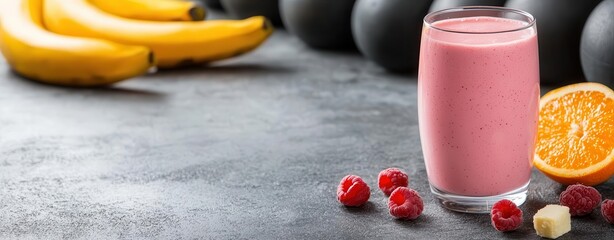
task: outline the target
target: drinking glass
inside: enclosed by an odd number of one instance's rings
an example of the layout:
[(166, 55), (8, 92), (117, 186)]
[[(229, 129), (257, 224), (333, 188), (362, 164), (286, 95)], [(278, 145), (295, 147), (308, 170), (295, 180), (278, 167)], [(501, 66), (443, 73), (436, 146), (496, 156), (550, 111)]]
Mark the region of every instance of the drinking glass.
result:
[(476, 6), (447, 9), (428, 14), (424, 19), (421, 43), (418, 79), (418, 100), (420, 136), (429, 183), (432, 192), (446, 208), (459, 212), (488, 213), (493, 204), (502, 199), (508, 199), (520, 206), (525, 200), (530, 178), (536, 138), (540, 94), (537, 32), (535, 18), (526, 12), (509, 8)]

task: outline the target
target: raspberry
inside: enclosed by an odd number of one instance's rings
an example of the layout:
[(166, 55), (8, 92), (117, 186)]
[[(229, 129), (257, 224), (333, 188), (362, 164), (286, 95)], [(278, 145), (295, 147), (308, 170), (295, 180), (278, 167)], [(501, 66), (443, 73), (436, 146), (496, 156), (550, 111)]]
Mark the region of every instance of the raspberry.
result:
[(601, 212), (605, 220), (611, 224), (614, 224), (614, 200), (607, 199), (603, 201), (601, 205)]
[(491, 222), (494, 228), (499, 231), (503, 232), (516, 230), (522, 225), (523, 219), (522, 220), (523, 214), (522, 210), (518, 208), (516, 204), (509, 200), (505, 199), (499, 201), (494, 204), (491, 210)]
[(415, 190), (404, 187), (397, 187), (391, 194), (389, 198), (388, 205), (390, 214), (394, 217), (401, 219), (415, 219), (420, 216), (424, 208), (423, 202), (419, 194)]
[(354, 175), (346, 175), (341, 181), (337, 189), (337, 198), (339, 202), (346, 206), (359, 206), (367, 202), (370, 196), (370, 189), (368, 185), (363, 181), (361, 177)]
[(389, 168), (380, 172), (378, 178), (378, 184), (381, 191), (388, 197), (396, 188), (401, 187), (408, 187), (408, 175), (399, 169), (397, 168)]
[(566, 206), (570, 208), (570, 214), (573, 216), (579, 216), (586, 215), (592, 212), (598, 206), (601, 201), (601, 196), (599, 192), (594, 188), (589, 186), (585, 186), (581, 184), (575, 184), (567, 187), (565, 191), (560, 194), (560, 205)]

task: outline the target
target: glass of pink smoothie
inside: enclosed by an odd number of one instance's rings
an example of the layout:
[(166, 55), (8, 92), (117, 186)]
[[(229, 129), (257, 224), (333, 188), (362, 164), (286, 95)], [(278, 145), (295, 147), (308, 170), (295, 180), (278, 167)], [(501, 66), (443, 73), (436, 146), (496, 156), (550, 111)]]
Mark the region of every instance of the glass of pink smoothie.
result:
[(418, 101), (420, 134), (426, 168), (431, 190), (446, 208), (460, 212), (486, 213), (497, 200), (508, 199), (519, 205), (525, 201), (530, 178), (536, 137), (540, 91), (539, 82), (538, 50), (535, 20), (530, 14), (519, 10), (495, 7), (463, 7), (433, 12), (425, 17), (422, 34), (418, 80)]

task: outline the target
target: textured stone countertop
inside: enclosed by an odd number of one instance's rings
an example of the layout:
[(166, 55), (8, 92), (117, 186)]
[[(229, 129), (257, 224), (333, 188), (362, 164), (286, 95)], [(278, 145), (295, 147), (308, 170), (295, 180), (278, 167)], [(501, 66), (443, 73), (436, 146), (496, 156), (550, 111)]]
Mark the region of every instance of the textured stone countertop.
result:
[[(165, 71), (127, 81), (106, 89), (76, 89), (48, 86), (21, 79), (10, 72), (4, 60), (0, 60), (0, 238), (13, 239), (367, 239), (538, 239), (532, 227), (532, 215), (545, 204), (557, 202), (562, 186), (534, 170), (527, 202), (521, 207), (525, 214), (523, 228), (511, 233), (499, 233), (490, 226), (489, 216), (455, 213), (443, 209), (429, 192), (418, 133), (416, 97), (416, 77), (389, 75), (354, 52), (327, 52), (311, 50), (281, 29), (261, 48), (251, 54), (206, 68)], [(388, 215), (384, 195), (375, 187), (378, 171), (388, 167), (400, 167), (410, 174), (410, 185), (422, 194), (426, 205), (423, 215), (415, 221), (395, 221)], [(371, 200), (363, 208), (347, 209), (336, 202), (335, 193), (339, 179), (350, 173), (361, 175), (372, 188)], [(572, 219), (573, 230), (559, 239), (614, 239), (614, 225), (605, 224), (597, 208), (590, 216)], [(614, 198), (614, 179), (597, 187), (605, 197)]]

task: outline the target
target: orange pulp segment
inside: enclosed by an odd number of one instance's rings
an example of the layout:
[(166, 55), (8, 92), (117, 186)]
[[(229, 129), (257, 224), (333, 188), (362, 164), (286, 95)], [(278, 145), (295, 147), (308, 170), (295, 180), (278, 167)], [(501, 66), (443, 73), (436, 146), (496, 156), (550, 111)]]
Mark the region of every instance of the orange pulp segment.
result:
[(535, 167), (554, 180), (563, 184), (571, 184), (580, 183), (593, 186), (608, 180), (614, 173), (614, 91), (600, 83), (580, 83), (570, 85), (551, 91), (542, 97), (540, 101), (540, 107), (537, 140), (534, 162)]

